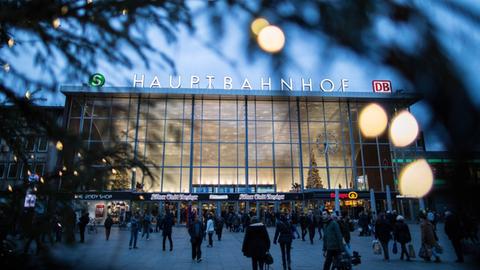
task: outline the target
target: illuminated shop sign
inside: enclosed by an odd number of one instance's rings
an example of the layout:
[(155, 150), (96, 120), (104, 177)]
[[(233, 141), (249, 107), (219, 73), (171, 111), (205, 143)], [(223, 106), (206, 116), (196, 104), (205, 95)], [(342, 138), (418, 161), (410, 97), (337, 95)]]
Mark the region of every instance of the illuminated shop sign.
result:
[[(235, 81), (231, 76), (226, 76), (218, 78), (212, 75), (201, 76), (193, 75), (188, 77), (176, 76), (171, 75), (167, 77), (155, 76), (147, 78), (144, 74), (133, 74), (132, 87), (153, 88), (190, 88), (219, 89), (230, 90), (234, 89), (247, 90), (254, 90), (252, 85), (260, 85), (259, 89), (254, 89), (257, 90), (272, 90), (272, 77), (253, 79), (245, 78)], [(279, 90), (286, 91), (306, 91), (341, 92), (348, 91), (349, 85), (349, 80), (344, 78), (337, 80), (326, 78), (315, 80), (308, 78), (281, 78), (276, 82), (281, 86)]]
[(162, 194), (155, 193), (151, 194), (150, 200), (165, 201), (198, 201), (198, 195), (184, 194)]
[(228, 200), (229, 198), (229, 196), (225, 194), (226, 195), (217, 195), (211, 194), (210, 196), (209, 194), (209, 199), (212, 200)]
[[(339, 193), (339, 198), (342, 199), (348, 199), (353, 200), (358, 199), (358, 193), (357, 193), (353, 191), (352, 192), (346, 193)], [(330, 194), (330, 198), (335, 198), (335, 193), (333, 192), (331, 193)]]
[(74, 194), (74, 199), (83, 200), (108, 200), (113, 198), (113, 195), (111, 194)]
[(239, 196), (239, 200), (248, 200), (246, 201), (255, 200), (259, 200), (278, 201), (285, 200), (285, 194), (240, 194)]

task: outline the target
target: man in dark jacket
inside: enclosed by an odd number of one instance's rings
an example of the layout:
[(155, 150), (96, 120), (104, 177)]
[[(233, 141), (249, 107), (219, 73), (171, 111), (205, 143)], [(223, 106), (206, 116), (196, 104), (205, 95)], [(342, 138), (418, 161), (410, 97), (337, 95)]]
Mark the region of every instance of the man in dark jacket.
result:
[(388, 244), (391, 238), (392, 228), (389, 221), (386, 218), (385, 214), (381, 213), (378, 218), (375, 225), (375, 239), (378, 239), (382, 247), (384, 254), (384, 258), (387, 262), (389, 259), (389, 255)]
[(84, 243), (85, 237), (85, 231), (86, 227), (89, 222), (89, 217), (88, 212), (84, 211), (81, 216), (78, 223), (80, 232), (80, 242), (83, 243)]
[(464, 259), (462, 249), (461, 241), (463, 237), (463, 229), (460, 221), (456, 215), (449, 211), (448, 210), (445, 214), (445, 227), (444, 225), (445, 232), (448, 237), (452, 243), (453, 246), (456, 254), (457, 258), (456, 262), (463, 263)]
[(166, 247), (166, 239), (168, 238), (170, 246), (170, 251), (174, 250), (173, 249), (172, 234), (172, 228), (174, 224), (174, 218), (172, 213), (168, 210), (167, 211), (163, 220), (162, 223), (161, 227), (163, 228), (162, 234), (163, 238), (163, 251), (165, 251)]
[(350, 233), (350, 220), (348, 216), (346, 215), (345, 215), (339, 220), (338, 224), (339, 223), (342, 235), (344, 240), (348, 247), (350, 247), (350, 242), (351, 238)]
[(307, 217), (307, 221), (309, 234), (310, 241), (313, 246), (313, 242), (315, 234), (316, 226), (317, 228), (316, 221), (315, 216), (314, 216), (312, 211), (310, 209)]
[(410, 261), (410, 257), (408, 251), (405, 245), (411, 241), (411, 235), (407, 224), (404, 223), (404, 219), (402, 215), (397, 215), (396, 220), (396, 222), (394, 226), (394, 241), (400, 243), (401, 247), (401, 255), (400, 259), (403, 260), (405, 254), (407, 262), (408, 261)]
[(220, 215), (219, 214), (215, 220), (215, 231), (217, 235), (218, 239), (218, 241), (221, 241), (222, 233), (223, 232), (224, 220), (222, 216)]
[(284, 270), (291, 270), (291, 246), (293, 238), (293, 226), (288, 222), (286, 217), (282, 214), (277, 220), (275, 234), (273, 242), (275, 244), (279, 241), (282, 257), (282, 264)]
[(204, 234), (205, 229), (202, 222), (199, 220), (198, 215), (195, 215), (194, 218), (193, 222), (190, 223), (189, 226), (188, 230), (192, 247), (192, 260), (196, 259), (197, 263), (202, 261), (201, 256), (201, 246)]
[(108, 242), (110, 234), (112, 225), (113, 225), (113, 221), (110, 215), (107, 215), (107, 217), (104, 223), (105, 229), (106, 239)]
[(301, 228), (302, 241), (305, 241), (305, 237), (307, 233), (307, 228), (308, 226), (307, 219), (304, 213), (302, 212), (299, 219), (300, 224)]
[(330, 270), (333, 259), (337, 257), (340, 253), (343, 248), (343, 238), (339, 224), (335, 221), (333, 216), (327, 214), (329, 213), (325, 212), (323, 214), (324, 223), (323, 250), (325, 258), (324, 266), (323, 270)]
[(266, 227), (263, 223), (260, 223), (256, 217), (253, 217), (251, 224), (247, 227), (242, 247), (242, 251), (245, 256), (252, 258), (252, 270), (259, 270), (263, 269), (264, 265), (265, 256), (268, 252), (270, 248), (270, 241), (268, 233)]

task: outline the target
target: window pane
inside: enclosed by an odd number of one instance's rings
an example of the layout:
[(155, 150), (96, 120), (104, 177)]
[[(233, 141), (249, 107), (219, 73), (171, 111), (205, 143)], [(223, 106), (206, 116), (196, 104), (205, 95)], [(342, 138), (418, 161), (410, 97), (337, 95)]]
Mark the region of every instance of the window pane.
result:
[(166, 133), (166, 141), (169, 142), (176, 142), (178, 143), (182, 141), (182, 136), (183, 120), (167, 120), (166, 125), (167, 128)]
[(193, 174), (192, 185), (199, 185), (200, 183), (200, 168), (193, 168)]
[(242, 166), (241, 167), (245, 166), (245, 145), (243, 144), (237, 144), (238, 153), (237, 151), (238, 157), (238, 166)]
[(274, 170), (276, 175), (275, 179), (276, 179), (277, 192), (287, 192), (291, 190), (292, 184), (292, 170), (290, 169), (280, 169), (278, 168)]
[(9, 165), (8, 174), (8, 178), (17, 178), (18, 174), (18, 164), (16, 163), (10, 163)]
[(70, 119), (69, 124), (68, 130), (71, 134), (75, 135), (79, 135), (80, 129), (80, 119)]
[(194, 148), (194, 152), (193, 165), (196, 166), (200, 166), (200, 161), (201, 146), (203, 146), (199, 143), (195, 143), (193, 146)]
[(320, 136), (320, 138), (324, 138), (325, 134), (325, 130), (324, 123), (322, 122), (310, 122), (309, 125), (309, 138), (310, 142), (317, 142)]
[(182, 119), (183, 117), (183, 100), (181, 99), (168, 99), (167, 102), (167, 119)]
[(165, 158), (164, 165), (167, 166), (179, 166), (182, 164), (180, 163), (181, 157), (181, 145), (173, 143), (166, 143), (165, 146)]
[(6, 165), (4, 164), (0, 164), (0, 179), (3, 179), (5, 174)]
[(190, 173), (190, 169), (188, 168), (184, 168), (182, 169), (181, 188), (181, 192), (188, 192), (190, 188), (190, 179), (189, 181)]
[(256, 119), (259, 120), (272, 120), (272, 103), (269, 101), (257, 101), (256, 104)]
[(202, 185), (218, 185), (218, 168), (202, 168), (201, 176), (202, 175), (201, 181)]
[(109, 119), (94, 119), (93, 121), (91, 135), (91, 140), (96, 140), (109, 141), (110, 121)]
[(202, 144), (202, 166), (218, 166), (218, 144), (209, 144), (206, 143)]
[(291, 151), (290, 144), (275, 144), (275, 166), (278, 167), (290, 167), (292, 166), (291, 161), (292, 163)]
[(129, 109), (130, 104), (130, 100), (127, 98), (116, 98), (112, 100), (112, 117), (115, 118), (128, 118)]
[(272, 185), (274, 184), (273, 169), (271, 168), (259, 168), (257, 172), (258, 176), (258, 185)]
[(329, 170), (330, 176), (330, 188), (333, 189), (335, 188), (344, 189), (348, 188), (346, 181), (345, 169), (343, 168), (338, 168), (340, 169), (334, 168)]
[(117, 141), (124, 141), (126, 140), (127, 132), (127, 120), (112, 120), (112, 127), (110, 137), (111, 135), (112, 140)]
[(147, 118), (150, 119), (164, 119), (165, 117), (165, 99), (151, 99), (150, 102), (148, 109), (148, 113)]
[(313, 168), (304, 168), (304, 187), (307, 189), (328, 189), (328, 183), (327, 172), (326, 168), (322, 167), (315, 167), (317, 168), (311, 167)]
[(44, 173), (45, 164), (41, 163), (40, 164), (36, 164), (34, 169), (34, 173), (35, 173), (40, 176), (42, 176)]
[(273, 124), (270, 120), (269, 122), (257, 121), (256, 124), (256, 141), (259, 142), (272, 142), (273, 140), (273, 128), (272, 124)]
[(309, 121), (324, 121), (323, 116), (324, 118), (323, 111), (323, 103), (321, 102), (308, 102), (307, 105), (308, 122)]
[(273, 116), (275, 121), (276, 120), (287, 121), (289, 120), (289, 105), (288, 101), (275, 101), (274, 103), (273, 101), (274, 112)]
[(257, 172), (256, 174), (257, 169), (255, 168), (249, 168), (248, 172), (249, 174), (249, 185), (257, 185)]
[(235, 100), (221, 100), (221, 119), (226, 120), (236, 120), (237, 118), (237, 101)]
[(235, 168), (220, 168), (220, 185), (236, 185), (237, 181), (237, 169)]
[(339, 121), (340, 119), (340, 107), (338, 102), (326, 102), (324, 103), (325, 111), (325, 121)]
[(107, 99), (96, 99), (94, 102), (94, 117), (104, 117), (106, 118), (110, 116), (110, 109), (111, 101), (108, 97)]
[(147, 141), (156, 142), (162, 142), (164, 139), (164, 124), (165, 126), (164, 120), (148, 120), (148, 126), (146, 132), (146, 139)]
[(257, 144), (257, 152), (258, 166), (263, 167), (269, 166), (273, 166), (273, 159), (272, 155), (273, 153), (272, 144)]
[(249, 144), (248, 147), (248, 163), (250, 167), (257, 166), (256, 163), (257, 160), (256, 155), (256, 145), (254, 144)]
[(219, 119), (219, 100), (203, 100), (203, 119), (207, 119), (214, 120)]
[(203, 121), (202, 134), (202, 138), (203, 142), (217, 142), (219, 139), (219, 122), (217, 121)]
[(154, 164), (158, 165), (162, 165), (163, 155), (163, 145), (160, 143), (147, 143), (146, 146), (146, 158), (152, 162)]
[(237, 140), (237, 121), (221, 121), (220, 124), (220, 141), (225, 142), (236, 142)]
[(180, 168), (164, 168), (163, 177), (163, 187), (162, 192), (179, 192), (180, 190)]
[(74, 97), (72, 98), (71, 117), (81, 117), (81, 111), (83, 103), (83, 99), (81, 98)]
[(290, 142), (290, 122), (274, 122), (274, 128), (275, 128), (274, 132), (275, 136), (274, 135), (275, 142)]
[(221, 144), (220, 147), (220, 165), (223, 166), (237, 166), (237, 145), (235, 144)]

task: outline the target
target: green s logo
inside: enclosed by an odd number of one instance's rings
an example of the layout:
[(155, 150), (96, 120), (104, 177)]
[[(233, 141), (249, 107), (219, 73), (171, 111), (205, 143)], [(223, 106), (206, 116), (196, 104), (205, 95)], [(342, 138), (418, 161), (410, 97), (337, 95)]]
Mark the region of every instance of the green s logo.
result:
[(96, 74), (91, 75), (89, 79), (89, 85), (93, 87), (102, 87), (105, 83), (105, 78), (102, 74), (98, 73), (94, 73)]

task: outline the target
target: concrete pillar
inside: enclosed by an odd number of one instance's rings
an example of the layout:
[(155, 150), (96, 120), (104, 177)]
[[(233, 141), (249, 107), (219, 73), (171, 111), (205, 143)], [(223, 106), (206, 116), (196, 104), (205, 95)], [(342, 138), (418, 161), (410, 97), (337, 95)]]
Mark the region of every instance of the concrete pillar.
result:
[(256, 214), (257, 218), (260, 218), (260, 204), (257, 200), (256, 205)]
[(340, 205), (339, 190), (337, 187), (335, 190), (335, 211), (339, 213), (340, 213)]
[(371, 210), (372, 214), (374, 211), (376, 216), (377, 213), (375, 200), (375, 193), (373, 189), (370, 189), (370, 196)]
[(177, 214), (177, 223), (175, 224), (179, 225), (180, 223), (180, 217), (181, 213), (180, 209), (181, 210), (180, 208), (181, 204), (180, 202), (176, 202)]
[(215, 216), (219, 216), (221, 212), (221, 202), (219, 201), (215, 203), (217, 204), (216, 205)]
[(279, 210), (279, 202), (275, 202), (274, 205), (274, 211), (276, 214)]
[(392, 202), (390, 189), (389, 185), (386, 185), (386, 194), (387, 206), (387, 210), (391, 212), (392, 212)]
[(410, 218), (412, 221), (415, 220), (415, 215), (413, 206), (413, 202), (410, 198), (408, 201), (410, 216)]
[(235, 202), (235, 213), (238, 213), (239, 211), (239, 203), (238, 202), (239, 201)]
[(426, 209), (425, 207), (425, 203), (423, 199), (424, 198), (419, 198), (419, 210), (421, 211)]

